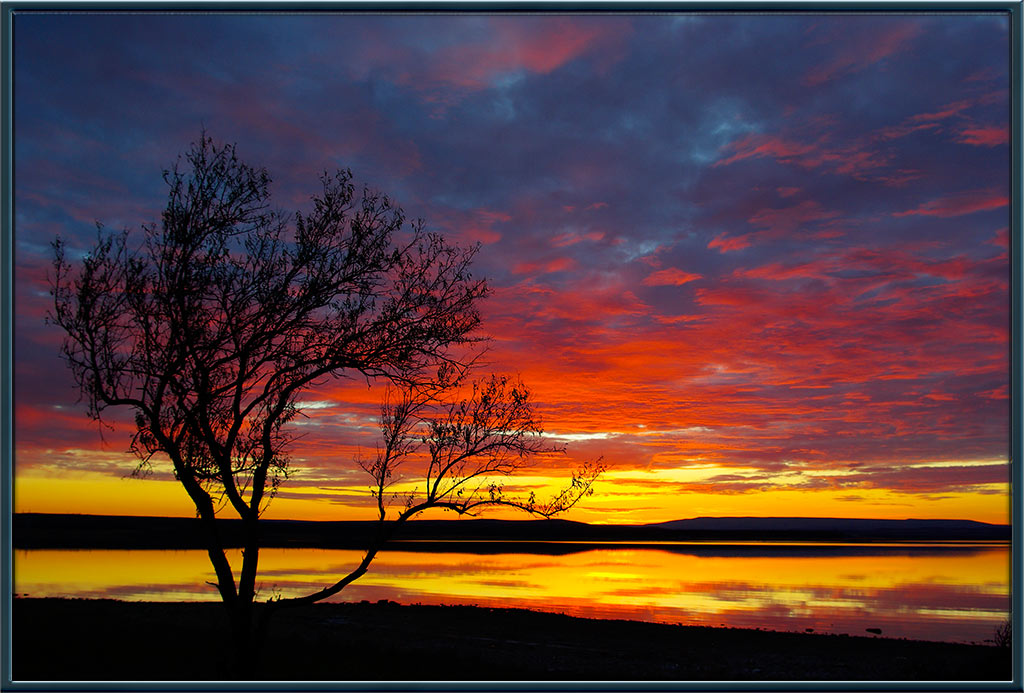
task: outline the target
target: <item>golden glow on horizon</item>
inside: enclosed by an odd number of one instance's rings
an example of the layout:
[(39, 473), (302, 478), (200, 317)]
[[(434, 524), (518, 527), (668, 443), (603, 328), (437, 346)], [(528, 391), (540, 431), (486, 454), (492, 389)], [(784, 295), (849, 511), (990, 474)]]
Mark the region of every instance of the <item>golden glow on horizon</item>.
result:
[(16, 476), (13, 485), (13, 504), (15, 514), (24, 512), (185, 517), (196, 516), (195, 507), (180, 484), (175, 481), (154, 479), (118, 478), (96, 473), (82, 473), (66, 479), (31, 475)]
[[(562, 517), (583, 522), (615, 524), (650, 523), (702, 516), (853, 517), (876, 519), (966, 519), (999, 524), (1009, 523), (1009, 485), (990, 485), (991, 493), (963, 492), (928, 495), (900, 493), (887, 489), (842, 488), (836, 489), (766, 489), (740, 493), (687, 492), (673, 485), (709, 476), (709, 466), (698, 469), (608, 472), (597, 484), (595, 493)], [(90, 472), (66, 478), (30, 475), (17, 476), (14, 483), (14, 512), (24, 512), (194, 517), (195, 511), (182, 487), (172, 480), (121, 478)], [(322, 489), (284, 485), (285, 496), (274, 499), (264, 517), (276, 519), (323, 520), (374, 520), (375, 512), (366, 486), (349, 487), (337, 502), (327, 502), (318, 494), (306, 499), (301, 495), (323, 493)], [(557, 490), (559, 480), (533, 475), (515, 478), (515, 482), (537, 486), (540, 500)], [(529, 519), (527, 514), (506, 508), (485, 512), (484, 517), (507, 519)], [(436, 511), (420, 517), (454, 519), (455, 514)]]

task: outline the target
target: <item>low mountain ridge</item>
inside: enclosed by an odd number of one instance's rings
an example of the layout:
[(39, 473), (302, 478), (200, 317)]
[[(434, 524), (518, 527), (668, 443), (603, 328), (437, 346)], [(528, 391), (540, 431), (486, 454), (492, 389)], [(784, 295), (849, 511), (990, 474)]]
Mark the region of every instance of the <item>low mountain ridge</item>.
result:
[[(499, 544), (508, 550), (510, 542), (621, 543), (747, 541), (1009, 541), (1011, 527), (966, 520), (886, 520), (843, 518), (702, 517), (643, 525), (600, 525), (560, 519), (532, 520), (463, 519), (453, 520), (413, 520), (400, 527), (393, 538), (424, 550), (447, 542), (474, 543), (474, 551), (489, 544), (493, 552)], [(194, 518), (142, 517), (22, 513), (13, 516), (12, 530), (13, 548), (156, 548), (177, 549), (206, 548), (205, 535), (200, 521)], [(267, 520), (261, 521), (262, 547), (365, 548), (377, 534), (376, 521), (329, 521)], [(242, 530), (241, 520), (218, 519), (218, 530), (225, 547), (241, 546)]]
[(648, 524), (643, 526), (673, 530), (760, 531), (891, 531), (895, 530), (974, 531), (984, 531), (990, 528), (1007, 527), (970, 520), (946, 519), (883, 519), (861, 518), (763, 517), (702, 517)]

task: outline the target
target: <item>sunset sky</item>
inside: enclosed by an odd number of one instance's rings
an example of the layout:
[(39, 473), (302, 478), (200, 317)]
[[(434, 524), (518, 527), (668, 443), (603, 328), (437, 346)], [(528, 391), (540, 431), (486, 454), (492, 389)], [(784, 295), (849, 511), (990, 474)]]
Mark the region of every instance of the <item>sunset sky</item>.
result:
[[(126, 478), (134, 468), (127, 425), (104, 431), (87, 419), (59, 353), (60, 329), (47, 325), (49, 244), (59, 234), (81, 251), (94, 240), (96, 220), (115, 231), (158, 220), (167, 196), (161, 174), (205, 129), (216, 141), (236, 143), (240, 157), (271, 171), (276, 205), (305, 211), (323, 170), (350, 166), (356, 179), (393, 196), (406, 212), (459, 244), (481, 243), (474, 273), (488, 278), (493, 292), (483, 305), (483, 332), (492, 338), (485, 371), (519, 374), (533, 390), (546, 433), (569, 450), (516, 479), (524, 487), (556, 488), (576, 464), (602, 456), (609, 467), (590, 499), (565, 517), (590, 522), (652, 522), (697, 516), (946, 517), (1005, 523), (1009, 518), (1009, 15), (714, 15), (488, 16), (48, 14), (14, 14), (15, 511), (190, 515), (195, 511), (163, 465), (147, 480)], [(381, 389), (356, 379), (308, 391), (292, 476), (266, 516), (306, 519), (371, 519), (366, 474), (351, 462), (357, 450), (373, 450)]]

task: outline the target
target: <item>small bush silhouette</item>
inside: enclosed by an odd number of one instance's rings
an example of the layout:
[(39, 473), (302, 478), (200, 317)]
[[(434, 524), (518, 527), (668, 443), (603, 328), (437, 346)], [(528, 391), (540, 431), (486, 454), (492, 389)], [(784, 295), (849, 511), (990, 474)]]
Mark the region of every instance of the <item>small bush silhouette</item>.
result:
[(1009, 648), (1012, 642), (1012, 621), (1008, 618), (996, 628), (993, 640), (995, 646)]

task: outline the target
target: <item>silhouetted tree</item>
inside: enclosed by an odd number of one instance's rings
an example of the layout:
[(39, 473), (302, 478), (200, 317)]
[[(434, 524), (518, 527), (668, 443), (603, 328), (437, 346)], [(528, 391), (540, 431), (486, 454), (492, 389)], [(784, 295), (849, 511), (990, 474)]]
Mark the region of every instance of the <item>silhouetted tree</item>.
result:
[[(252, 652), (259, 551), (259, 518), (289, 471), (290, 422), (299, 412), (298, 395), (331, 379), (359, 376), (393, 384), (382, 410), (382, 442), (374, 459), (359, 461), (372, 476), (380, 530), (361, 563), (348, 575), (312, 595), (270, 602), (274, 608), (314, 602), (336, 593), (363, 574), (395, 527), (427, 508), (445, 508), (465, 515), (487, 505), (507, 505), (548, 516), (568, 508), (589, 491), (601, 465), (584, 466), (563, 493), (546, 505), (504, 495), (500, 483), (535, 454), (558, 450), (544, 442), (525, 386), (497, 376), (467, 385), (470, 352), (480, 320), (477, 303), (487, 292), (485, 281), (472, 277), (469, 267), (477, 248), (461, 249), (406, 218), (387, 196), (367, 190), (357, 196), (349, 170), (323, 176), (309, 214), (288, 215), (270, 206), (269, 174), (239, 161), (233, 145), (217, 146), (204, 134), (164, 177), (170, 191), (161, 223), (142, 226), (140, 243), (132, 232), (109, 233), (99, 226), (96, 244), (81, 261), (73, 264), (62, 240), (54, 242), (53, 307), (50, 319), (64, 330), (63, 353), (92, 418), (100, 421), (108, 407), (128, 408), (135, 415), (131, 449), (140, 460), (137, 472), (147, 473), (155, 456), (165, 457), (194, 504), (205, 531), (208, 552), (232, 626), (236, 664)], [(215, 519), (220, 505), (232, 509), (244, 524), (242, 561), (237, 577), (228, 561)], [(404, 504), (393, 518), (388, 515), (389, 489), (401, 464), (420, 463), (426, 480), (420, 491), (403, 493)]]

